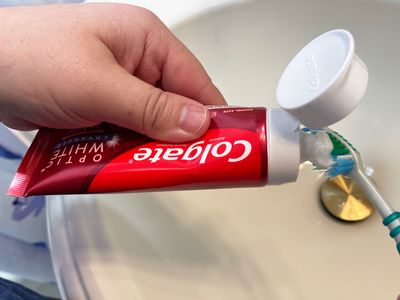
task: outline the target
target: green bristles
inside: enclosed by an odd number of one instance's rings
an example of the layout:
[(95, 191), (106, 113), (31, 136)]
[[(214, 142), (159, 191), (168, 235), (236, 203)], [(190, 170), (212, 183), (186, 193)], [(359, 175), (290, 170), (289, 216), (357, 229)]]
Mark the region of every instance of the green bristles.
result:
[(333, 134), (329, 133), (328, 134), (328, 135), (333, 145), (333, 150), (332, 148), (331, 155), (334, 156), (345, 155), (350, 153), (348, 149), (343, 145), (341, 141), (334, 136)]

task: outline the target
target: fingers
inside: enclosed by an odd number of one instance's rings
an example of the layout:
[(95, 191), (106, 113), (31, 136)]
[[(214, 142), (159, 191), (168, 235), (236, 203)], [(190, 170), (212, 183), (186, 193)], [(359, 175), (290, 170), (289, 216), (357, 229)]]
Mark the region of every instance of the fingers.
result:
[(155, 139), (178, 143), (196, 139), (202, 135), (208, 129), (209, 123), (209, 116), (208, 112), (203, 105), (189, 98), (169, 92), (165, 92), (148, 84), (133, 76), (117, 65), (103, 76), (101, 87), (95, 95), (96, 103), (98, 110), (95, 116), (101, 120), (122, 126), (144, 134)]
[[(226, 104), (225, 100), (220, 92), (213, 83), (202, 65), (199, 61), (171, 32), (155, 15), (147, 11), (148, 12), (141, 12), (146, 14), (146, 19), (147, 29), (145, 29), (145, 42), (140, 63), (133, 72), (135, 76), (153, 85), (158, 83), (163, 90), (184, 96), (192, 99), (204, 104)], [(132, 48), (138, 45), (131, 44)], [(132, 31), (131, 36), (135, 36)]]
[[(123, 29), (119, 28), (119, 35), (107, 35), (112, 38), (102, 40), (113, 54), (119, 65), (113, 63), (112, 67), (108, 66), (104, 67), (107, 71), (103, 78), (102, 92), (97, 94), (97, 97), (103, 97), (103, 108), (100, 121), (107, 121), (131, 129), (159, 140), (174, 142), (184, 142), (198, 138), (208, 129), (210, 118), (208, 112), (202, 104), (226, 104), (224, 98), (212, 82), (206, 71), (197, 59), (162, 23), (156, 16), (147, 11), (138, 11), (143, 19), (139, 26), (128, 26), (123, 22)], [(138, 39), (137, 29), (143, 27), (144, 35)], [(132, 13), (132, 17), (138, 17), (137, 7)], [(120, 27), (121, 22), (111, 23)], [(127, 41), (125, 45), (120, 41)], [(138, 60), (137, 54), (141, 54)], [(139, 47), (142, 51), (138, 52)]]

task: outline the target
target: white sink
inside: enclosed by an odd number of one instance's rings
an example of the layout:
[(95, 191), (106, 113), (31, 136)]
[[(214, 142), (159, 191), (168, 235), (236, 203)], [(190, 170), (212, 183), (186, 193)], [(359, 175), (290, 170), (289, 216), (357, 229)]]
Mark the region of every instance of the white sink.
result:
[[(322, 209), (319, 200), (319, 189), (324, 177), (306, 166), (301, 172), (298, 182), (278, 187), (86, 196), (71, 196), (48, 200), (48, 219), (52, 251), (58, 282), (64, 297), (71, 299), (138, 299), (142, 300), (175, 299), (240, 300), (244, 299), (313, 300), (361, 299), (365, 300), (394, 299), (400, 294), (400, 260), (394, 244), (377, 213), (361, 223), (345, 223), (334, 220)], [(199, 58), (230, 104), (276, 107), (274, 92), (281, 72), (295, 53), (314, 37), (330, 29), (345, 28), (352, 32), (356, 41), (356, 51), (369, 68), (370, 80), (367, 92), (362, 102), (352, 114), (333, 128), (339, 131), (359, 149), (366, 163), (375, 169), (374, 180), (390, 203), (399, 210), (400, 147), (399, 132), (400, 37), (395, 33), (400, 26), (400, 4), (395, 1), (231, 1), (237, 4), (219, 6), (217, 1), (203, 1), (194, 14), (183, 1), (171, 1), (170, 12), (187, 11), (179, 20), (165, 19), (174, 31)], [(138, 1), (162, 12), (163, 1)]]

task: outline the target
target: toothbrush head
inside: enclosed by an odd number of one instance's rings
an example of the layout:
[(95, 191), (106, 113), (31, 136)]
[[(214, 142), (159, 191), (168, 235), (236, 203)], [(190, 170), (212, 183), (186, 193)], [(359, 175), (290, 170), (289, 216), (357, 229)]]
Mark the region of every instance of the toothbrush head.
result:
[(357, 150), (344, 138), (336, 132), (331, 132), (327, 131), (328, 136), (332, 143), (333, 148), (331, 152), (332, 162), (331, 166), (326, 170), (326, 174), (331, 177), (334, 177), (340, 175), (348, 175), (352, 171), (355, 166), (355, 162), (354, 157), (351, 153), (352, 153), (351, 148), (355, 151)]
[(309, 160), (318, 169), (324, 171), (325, 174), (330, 177), (334, 177), (340, 175), (348, 175), (354, 168), (356, 164), (356, 149), (342, 136), (336, 132), (329, 129), (330, 128), (316, 129), (303, 128), (302, 149), (303, 153), (302, 154), (303, 160)]

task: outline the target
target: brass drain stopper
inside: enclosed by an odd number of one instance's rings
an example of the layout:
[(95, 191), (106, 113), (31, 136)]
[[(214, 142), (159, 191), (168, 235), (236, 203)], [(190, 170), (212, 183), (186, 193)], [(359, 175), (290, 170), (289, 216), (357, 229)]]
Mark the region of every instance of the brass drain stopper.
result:
[(345, 221), (351, 221), (351, 222), (363, 220), (367, 218), (373, 213), (374, 209), (373, 207), (366, 197), (353, 180), (345, 176), (339, 175), (324, 182), (321, 189), (321, 200), (324, 207), (328, 212), (336, 218)]

